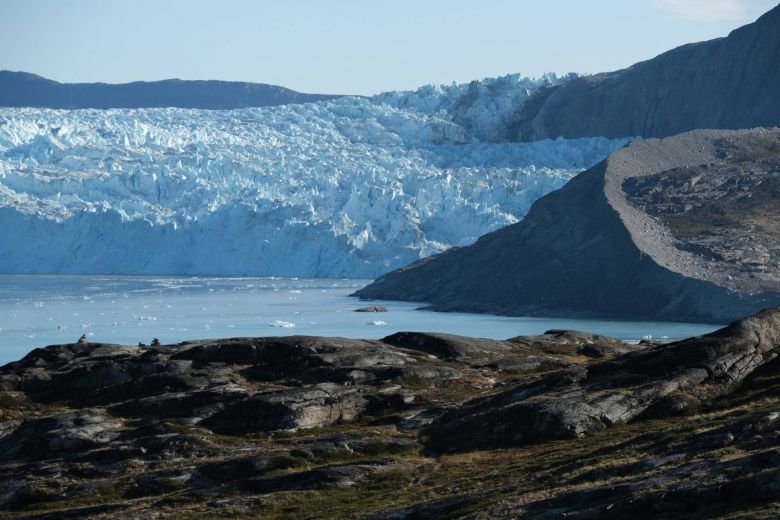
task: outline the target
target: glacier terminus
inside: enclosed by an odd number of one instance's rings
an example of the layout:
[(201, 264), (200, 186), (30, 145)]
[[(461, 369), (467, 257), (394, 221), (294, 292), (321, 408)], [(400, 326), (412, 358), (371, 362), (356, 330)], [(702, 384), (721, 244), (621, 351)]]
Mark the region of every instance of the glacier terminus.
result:
[(371, 98), (349, 97), (303, 104), (229, 110), (159, 109), (63, 110), (27, 108), (0, 108), (0, 271), (7, 273), (157, 274), (242, 276), (371, 277), (454, 246), (470, 245), (479, 235), (520, 220), (533, 202), (624, 145), (629, 139), (588, 138), (517, 143), (504, 133), (515, 108), (541, 86), (563, 80), (550, 76), (532, 80), (513, 75), (461, 85), (424, 87), (414, 92), (388, 92)]

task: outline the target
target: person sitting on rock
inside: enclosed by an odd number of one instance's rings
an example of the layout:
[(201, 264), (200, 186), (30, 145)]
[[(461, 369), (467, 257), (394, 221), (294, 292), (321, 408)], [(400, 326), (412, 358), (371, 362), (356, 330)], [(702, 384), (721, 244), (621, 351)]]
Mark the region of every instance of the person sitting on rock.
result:
[(158, 338), (154, 338), (151, 343), (151, 346), (160, 346), (161, 344), (160, 340)]
[(84, 333), (79, 339), (77, 343), (83, 345), (85, 345), (89, 343), (86, 335)]

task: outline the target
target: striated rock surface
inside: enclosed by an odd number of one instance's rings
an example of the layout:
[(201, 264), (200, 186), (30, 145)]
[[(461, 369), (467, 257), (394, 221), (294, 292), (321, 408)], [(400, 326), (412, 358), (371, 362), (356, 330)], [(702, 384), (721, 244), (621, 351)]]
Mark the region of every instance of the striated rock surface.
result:
[(511, 314), (617, 316), (634, 318), (716, 322), (725, 322), (780, 302), (780, 232), (780, 207), (777, 182), (780, 171), (780, 129), (755, 129), (734, 131), (699, 130), (660, 140), (637, 140), (536, 203), (523, 221), (484, 236), (470, 247), (456, 248), (391, 272), (355, 294), (363, 298), (427, 301), (436, 309)]
[(713, 333), (665, 345), (634, 345), (585, 332), (553, 330), (536, 337), (517, 337), (499, 341), (431, 333), (400, 332), (376, 341), (309, 337), (237, 338), (145, 347), (99, 344), (56, 345), (32, 351), (20, 361), (0, 367), (0, 518), (112, 517), (198, 518), (202, 517), (415, 518), (447, 516), (457, 518), (599, 518), (611, 513), (641, 518), (690, 516), (729, 518), (732, 511), (758, 518), (771, 517), (780, 499), (778, 455), (780, 448), (780, 309), (771, 309), (739, 321)]
[(539, 380), (455, 409), (434, 422), (427, 431), (430, 446), (444, 450), (455, 450), (502, 447), (558, 438), (577, 437), (620, 423), (629, 422), (640, 416), (664, 416), (682, 412), (726, 393), (759, 366), (775, 358), (780, 341), (780, 310), (769, 310), (731, 325), (712, 334), (654, 347), (594, 365), (574, 367), (551, 374)]
[(699, 128), (737, 129), (780, 125), (780, 100), (776, 94), (780, 89), (780, 6), (769, 11), (755, 22), (735, 30), (726, 37), (704, 42), (688, 44), (622, 70), (580, 77), (539, 90), (522, 108), (516, 124), (518, 140), (529, 141), (563, 136), (568, 138), (587, 136), (621, 137), (626, 136), (663, 137)]

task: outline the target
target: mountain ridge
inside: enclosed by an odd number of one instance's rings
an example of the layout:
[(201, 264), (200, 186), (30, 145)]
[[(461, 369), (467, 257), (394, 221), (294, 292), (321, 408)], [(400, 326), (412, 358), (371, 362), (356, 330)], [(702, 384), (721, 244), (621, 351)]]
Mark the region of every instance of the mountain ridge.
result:
[(19, 71), (0, 70), (0, 107), (27, 107), (73, 109), (143, 108), (164, 107), (214, 109), (228, 109), (270, 106), (328, 100), (344, 96), (338, 95), (301, 93), (281, 86), (259, 83), (213, 80), (183, 80), (176, 78), (153, 81), (138, 81), (116, 84), (102, 82), (84, 83), (62, 83), (31, 73)]
[(536, 100), (527, 104), (515, 124), (517, 140), (528, 141), (562, 136), (568, 138), (597, 135), (607, 137), (625, 136), (664, 137), (699, 128), (734, 129), (776, 125), (780, 123), (780, 99), (774, 94), (780, 90), (780, 4), (763, 15), (755, 22), (736, 29), (727, 36), (707, 41), (686, 44), (621, 70), (571, 78), (568, 82), (538, 91)]

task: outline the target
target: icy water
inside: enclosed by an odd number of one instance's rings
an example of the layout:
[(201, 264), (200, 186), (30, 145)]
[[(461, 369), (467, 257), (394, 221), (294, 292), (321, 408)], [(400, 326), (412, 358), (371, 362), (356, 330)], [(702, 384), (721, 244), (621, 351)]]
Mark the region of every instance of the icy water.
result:
[[(115, 277), (111, 276), (18, 276), (0, 275), (0, 364), (19, 359), (33, 348), (51, 344), (75, 342), (83, 333), (92, 341), (129, 344), (148, 343), (155, 337), (166, 343), (195, 339), (298, 334), (360, 338), (380, 338), (400, 330), (438, 332), (502, 339), (518, 335), (540, 334), (551, 328), (577, 329), (634, 341), (647, 337), (677, 339), (715, 330), (715, 325), (646, 322), (632, 322), (503, 317), (460, 313), (439, 313), (415, 310), (421, 304), (402, 302), (365, 302), (347, 296), (370, 281), (349, 279)], [(372, 304), (388, 307), (388, 313), (356, 313), (354, 309)]]

